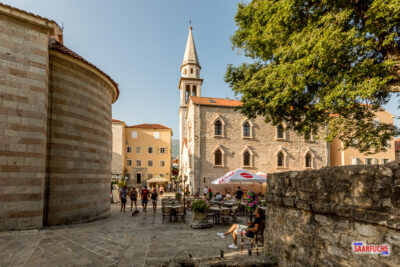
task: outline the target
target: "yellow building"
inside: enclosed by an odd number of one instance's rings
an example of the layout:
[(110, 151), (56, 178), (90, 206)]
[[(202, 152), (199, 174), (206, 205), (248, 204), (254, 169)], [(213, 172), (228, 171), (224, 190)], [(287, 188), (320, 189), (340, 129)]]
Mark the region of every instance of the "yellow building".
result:
[(148, 180), (154, 177), (163, 177), (170, 180), (171, 176), (171, 149), (172, 129), (159, 124), (139, 124), (141, 125), (127, 126), (125, 129), (125, 142), (126, 160), (125, 164), (126, 168), (126, 176), (129, 178), (128, 183), (131, 185), (141, 186), (145, 185)]
[[(345, 150), (342, 150), (342, 142), (336, 137), (330, 145), (330, 162), (331, 166), (357, 165), (363, 164), (367, 165), (376, 164), (384, 164), (391, 161), (395, 160), (394, 142), (393, 138), (390, 142), (387, 151), (374, 154), (366, 154), (360, 153), (357, 149), (353, 148), (349, 148)], [(390, 113), (386, 111), (376, 112), (376, 119), (375, 119), (377, 123), (381, 122), (393, 124), (394, 120), (394, 116)]]

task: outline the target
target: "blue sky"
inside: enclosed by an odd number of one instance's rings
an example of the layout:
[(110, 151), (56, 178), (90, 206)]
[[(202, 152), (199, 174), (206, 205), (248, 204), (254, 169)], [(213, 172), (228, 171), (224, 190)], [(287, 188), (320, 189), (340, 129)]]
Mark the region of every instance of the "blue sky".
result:
[[(179, 97), (178, 82), (180, 77), (179, 68), (182, 62), (188, 31), (188, 22), (190, 18), (193, 22), (193, 33), (202, 70), (201, 75), (204, 80), (202, 88), (202, 96), (223, 97), (234, 97), (233, 93), (223, 79), (227, 64), (239, 64), (247, 59), (233, 51), (229, 38), (235, 31), (234, 17), (239, 0), (73, 0), (0, 0), (2, 2), (54, 20), (60, 25), (64, 24), (64, 44), (111, 76), (119, 85), (120, 97), (113, 107), (113, 118), (123, 120), (129, 125), (144, 123), (159, 123), (173, 128), (175, 140), (179, 135), (178, 117)], [(385, 108), (397, 117), (400, 113), (397, 108), (398, 98), (393, 97)], [(396, 120), (396, 125), (400, 127), (400, 120)]]

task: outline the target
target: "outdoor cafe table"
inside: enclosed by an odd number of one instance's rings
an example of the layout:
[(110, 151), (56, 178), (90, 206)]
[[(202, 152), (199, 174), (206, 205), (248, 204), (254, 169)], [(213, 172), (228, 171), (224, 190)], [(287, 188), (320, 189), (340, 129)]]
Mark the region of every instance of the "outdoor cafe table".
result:
[(219, 222), (220, 214), (223, 210), (230, 210), (230, 208), (224, 207), (220, 207), (214, 206), (209, 209), (213, 211), (216, 213), (218, 213), (214, 215), (214, 220), (216, 224), (217, 224), (221, 223)]

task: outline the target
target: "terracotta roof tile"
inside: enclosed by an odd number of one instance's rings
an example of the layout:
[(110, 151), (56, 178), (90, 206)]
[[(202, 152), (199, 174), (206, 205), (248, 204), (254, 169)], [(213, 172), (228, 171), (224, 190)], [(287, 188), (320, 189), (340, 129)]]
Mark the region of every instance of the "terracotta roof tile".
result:
[(238, 100), (230, 99), (217, 98), (203, 97), (197, 97), (191, 96), (190, 98), (194, 105), (195, 104), (200, 105), (217, 106), (236, 107), (241, 106), (242, 104), (242, 102)]
[(92, 67), (98, 71), (106, 77), (115, 87), (117, 91), (116, 96), (113, 102), (115, 102), (118, 98), (120, 93), (118, 88), (118, 84), (108, 75), (91, 63), (86, 60), (76, 53), (54, 39), (52, 39), (50, 43), (50, 49), (53, 50), (57, 51), (61, 53), (74, 58)]
[(127, 126), (127, 128), (136, 128), (153, 129), (171, 129), (167, 127), (160, 124), (141, 124), (137, 125)]

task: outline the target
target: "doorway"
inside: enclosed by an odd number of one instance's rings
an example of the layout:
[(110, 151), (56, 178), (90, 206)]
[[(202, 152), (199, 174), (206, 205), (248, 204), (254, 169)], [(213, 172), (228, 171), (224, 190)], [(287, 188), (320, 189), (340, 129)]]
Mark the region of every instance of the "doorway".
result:
[(136, 182), (137, 184), (141, 184), (141, 173), (137, 173), (136, 176)]

